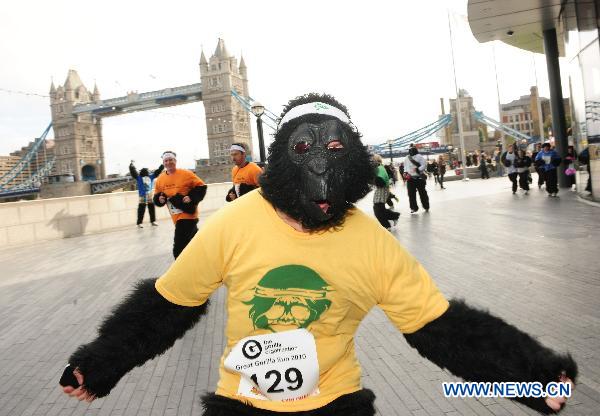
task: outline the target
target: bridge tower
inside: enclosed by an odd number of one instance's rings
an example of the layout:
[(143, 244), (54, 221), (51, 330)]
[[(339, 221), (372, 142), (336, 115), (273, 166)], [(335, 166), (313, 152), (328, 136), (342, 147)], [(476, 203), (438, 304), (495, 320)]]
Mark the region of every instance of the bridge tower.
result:
[(202, 99), (204, 103), (209, 151), (209, 159), (197, 161), (196, 171), (201, 178), (208, 182), (218, 182), (231, 180), (231, 163), (229, 153), (229, 149), (232, 143), (241, 142), (247, 144), (248, 154), (252, 155), (252, 142), (250, 126), (250, 117), (240, 104), (231, 94), (232, 89), (236, 90), (239, 94), (245, 96), (249, 95), (248, 88), (247, 69), (242, 56), (238, 65), (237, 59), (229, 54), (222, 39), (218, 39), (217, 47), (208, 61), (202, 51), (199, 63), (202, 87)]
[(69, 70), (65, 84), (56, 88), (52, 82), (50, 90), (50, 102), (55, 143), (54, 153), (57, 159), (52, 174), (72, 174), (76, 181), (102, 179), (106, 178), (102, 133), (101, 119), (95, 117), (90, 113), (72, 114), (73, 105), (100, 100), (100, 95), (96, 85), (91, 93), (83, 84), (79, 76), (75, 70)]

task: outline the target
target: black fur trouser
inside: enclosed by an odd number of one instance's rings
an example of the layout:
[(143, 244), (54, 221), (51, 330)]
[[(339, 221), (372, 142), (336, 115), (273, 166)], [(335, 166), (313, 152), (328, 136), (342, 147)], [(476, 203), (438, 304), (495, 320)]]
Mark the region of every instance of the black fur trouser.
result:
[(518, 174), (519, 180), (519, 184), (520, 188), (526, 191), (530, 190), (529, 189), (529, 171), (525, 171), (523, 172), (519, 172)]
[(390, 227), (390, 221), (397, 220), (400, 215), (399, 213), (386, 208), (385, 203), (374, 203), (373, 208), (375, 216), (382, 226), (383, 226), (387, 229), (391, 228)]
[(137, 219), (137, 225), (142, 224), (145, 213), (145, 209), (147, 205), (150, 217), (150, 221), (151, 223), (155, 222), (156, 219), (155, 214), (155, 208), (154, 204), (150, 202), (150, 203), (145, 204), (143, 203), (138, 204)]
[(509, 179), (512, 183), (512, 192), (515, 193), (517, 192), (518, 186), (517, 179), (518, 181), (518, 173), (516, 172), (511, 172), (513, 173), (509, 173), (508, 176)]
[(194, 236), (198, 230), (197, 225), (199, 219), (181, 219), (176, 222), (175, 229), (174, 241), (173, 246), (173, 253), (175, 260), (184, 249)]
[(543, 168), (539, 168), (535, 167), (537, 168), (535, 169), (538, 175), (538, 187), (541, 187), (543, 184), (544, 186), (545, 178), (545, 173)]
[(546, 183), (546, 190), (549, 194), (554, 193), (558, 193), (557, 176), (557, 169), (552, 169), (547, 171), (546, 170), (544, 178)]
[(352, 393), (340, 397), (325, 406), (311, 411), (289, 412), (277, 412), (260, 409), (244, 404), (240, 401), (213, 394), (207, 394), (202, 397), (202, 401), (204, 409), (203, 416), (313, 416), (373, 416), (375, 413), (374, 403), (375, 396), (371, 390), (365, 389)]

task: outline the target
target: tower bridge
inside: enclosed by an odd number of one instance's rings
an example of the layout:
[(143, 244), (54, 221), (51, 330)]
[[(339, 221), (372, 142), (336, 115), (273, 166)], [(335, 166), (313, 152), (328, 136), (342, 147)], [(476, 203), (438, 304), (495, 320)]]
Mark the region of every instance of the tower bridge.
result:
[(248, 96), (247, 68), (242, 56), (239, 63), (227, 50), (223, 40), (219, 38), (215, 51), (208, 60), (202, 50), (199, 65), (201, 83), (166, 88), (161, 90), (138, 93), (130, 92), (125, 96), (101, 100), (97, 85), (91, 93), (84, 85), (75, 70), (70, 70), (64, 85), (57, 87), (52, 83), (50, 91), (51, 110), (55, 141), (54, 153), (56, 158), (53, 174), (58, 175), (73, 175), (75, 181), (89, 181), (106, 179), (102, 126), (102, 118), (202, 101), (204, 102), (209, 152), (209, 159), (198, 165), (199, 175), (209, 182), (226, 181), (230, 171), (228, 149), (233, 142), (247, 143), (250, 154), (252, 147), (249, 115), (240, 102), (231, 95), (232, 90), (242, 96)]

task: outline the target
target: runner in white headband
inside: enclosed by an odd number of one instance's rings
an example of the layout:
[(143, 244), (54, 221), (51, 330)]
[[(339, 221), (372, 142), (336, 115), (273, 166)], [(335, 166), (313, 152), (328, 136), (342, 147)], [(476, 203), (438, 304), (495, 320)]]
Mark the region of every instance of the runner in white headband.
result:
[(176, 154), (173, 152), (171, 152), (167, 151), (162, 154), (162, 159), (163, 161), (168, 158), (171, 158), (176, 159)]
[(246, 150), (241, 146), (234, 144), (230, 147), (230, 152), (233, 151), (239, 151), (243, 153), (246, 153)]

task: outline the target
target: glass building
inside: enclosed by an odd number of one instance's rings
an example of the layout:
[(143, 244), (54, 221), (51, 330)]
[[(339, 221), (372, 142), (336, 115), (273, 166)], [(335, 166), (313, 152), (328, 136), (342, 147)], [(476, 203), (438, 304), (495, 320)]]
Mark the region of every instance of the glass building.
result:
[[(550, 100), (556, 149), (563, 157), (570, 142), (580, 151), (592, 143), (600, 146), (600, 47), (599, 38), (600, 16), (600, 0), (526, 0), (514, 1), (468, 0), (468, 20), (473, 35), (481, 43), (498, 40), (521, 49), (544, 54), (547, 62), (550, 92)], [(567, 132), (563, 104), (562, 83), (568, 83), (571, 106), (572, 128)], [(592, 187), (599, 191), (594, 191), (594, 199), (600, 199), (600, 160), (592, 160), (591, 167)], [(564, 73), (562, 81), (558, 62), (559, 56), (566, 58), (568, 65), (568, 74)], [(566, 184), (563, 167), (559, 172), (559, 182), (562, 187)]]
[(569, 88), (573, 103), (572, 112), (572, 121), (573, 135), (579, 150), (592, 143), (600, 143), (600, 49), (599, 36), (600, 4), (592, 0), (588, 1), (571, 1), (566, 2), (561, 13), (560, 30), (563, 35), (565, 46), (565, 54), (569, 67)]

